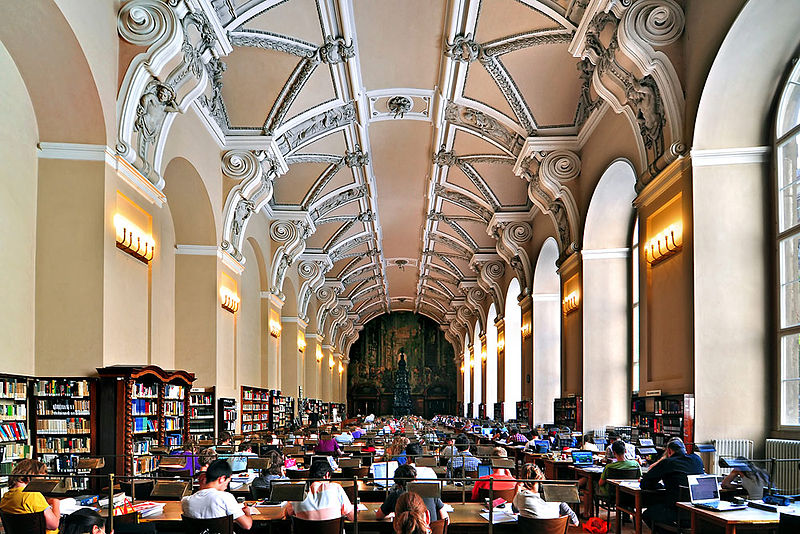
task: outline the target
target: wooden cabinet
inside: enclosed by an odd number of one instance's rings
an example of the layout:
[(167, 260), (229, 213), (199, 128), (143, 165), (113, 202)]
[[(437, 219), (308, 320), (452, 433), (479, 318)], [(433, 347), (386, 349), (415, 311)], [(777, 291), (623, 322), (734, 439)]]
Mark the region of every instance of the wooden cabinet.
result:
[(567, 397), (554, 399), (554, 425), (560, 427), (567, 427), (574, 432), (583, 432), (582, 415), (582, 397), (578, 396)]
[(686, 446), (687, 450), (691, 452), (694, 441), (694, 396), (690, 394), (679, 394), (644, 397), (633, 395), (631, 403), (631, 441), (636, 442), (642, 438), (648, 438), (653, 440), (656, 447), (664, 447), (671, 437), (680, 437)]

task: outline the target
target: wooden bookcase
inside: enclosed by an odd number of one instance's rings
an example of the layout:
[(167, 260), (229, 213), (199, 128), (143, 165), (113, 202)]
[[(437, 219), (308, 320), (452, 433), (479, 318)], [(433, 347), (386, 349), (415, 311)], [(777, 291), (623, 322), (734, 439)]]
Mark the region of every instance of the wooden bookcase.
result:
[(496, 402), (493, 406), (493, 417), (495, 421), (503, 422), (504, 418), (504, 402)]
[(215, 440), (216, 432), (215, 399), (215, 386), (204, 388), (191, 388), (189, 395), (189, 433), (191, 438), (195, 440)]
[(270, 403), (270, 407), (269, 426), (270, 430), (275, 431), (284, 430), (292, 420), (294, 411), (294, 400), (290, 397), (280, 395), (281, 390), (271, 390)]
[(487, 417), (487, 408), (485, 403), (479, 403), (478, 408), (478, 412), (480, 420), (481, 419), (486, 419)]
[(237, 401), (233, 398), (218, 398), (218, 430), (220, 434), (223, 432), (227, 432), (232, 435), (236, 433), (236, 426), (238, 418)]
[(582, 413), (582, 397), (578, 396), (567, 397), (554, 399), (554, 425), (560, 427), (569, 427), (572, 432), (582, 432), (583, 428)]
[(520, 423), (526, 424), (531, 428), (533, 428), (533, 419), (532, 400), (522, 400), (516, 402), (516, 420)]
[(153, 454), (152, 447), (177, 448), (189, 437), (189, 427), (186, 420), (189, 406), (189, 392), (196, 375), (185, 371), (168, 371), (155, 366), (138, 366), (116, 365), (97, 369), (100, 379), (98, 402), (99, 426), (104, 430), (98, 437), (98, 453), (104, 455), (116, 455), (116, 462), (106, 461), (106, 469), (111, 463), (117, 474), (138, 475), (152, 473), (158, 468), (158, 458)]
[(269, 429), (270, 397), (270, 390), (265, 388), (261, 388), (246, 386), (241, 386), (241, 393), (242, 418), (241, 429), (242, 435), (252, 435)]
[(82, 491), (89, 489), (89, 478), (79, 476), (89, 474), (89, 470), (78, 469), (79, 459), (93, 455), (96, 451), (97, 421), (96, 415), (97, 379), (78, 377), (37, 377), (32, 380), (30, 385), (32, 414), (31, 421), (34, 457), (48, 465), (49, 473), (75, 473), (65, 489)]
[(653, 440), (656, 447), (664, 447), (671, 437), (680, 437), (684, 442), (688, 451), (692, 450), (694, 439), (694, 396), (690, 394), (679, 394), (644, 397), (633, 395), (631, 402), (631, 440), (635, 442), (642, 438), (649, 438)]
[(32, 449), (30, 442), (28, 419), (28, 378), (16, 375), (0, 374), (0, 489), (5, 489), (7, 485), (7, 475), (11, 472), (14, 462), (19, 459), (32, 457)]
[[(301, 425), (310, 425), (309, 414), (314, 413), (320, 415), (322, 414), (322, 402), (318, 399), (307, 398), (305, 401), (305, 406), (302, 410), (301, 419)], [(308, 412), (305, 412), (307, 408)]]

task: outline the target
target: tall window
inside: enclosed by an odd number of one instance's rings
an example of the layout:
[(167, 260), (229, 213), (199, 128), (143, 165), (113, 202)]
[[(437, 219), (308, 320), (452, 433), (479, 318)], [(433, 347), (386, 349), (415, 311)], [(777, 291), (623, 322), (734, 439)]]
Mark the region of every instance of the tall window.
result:
[(486, 371), (487, 380), (486, 383), (486, 404), (487, 416), (492, 419), (494, 406), (497, 401), (497, 329), (495, 325), (496, 315), (495, 303), (492, 303), (489, 308), (487, 320), (486, 335), (487, 352)]
[(631, 266), (632, 274), (631, 278), (632, 286), (631, 290), (632, 300), (632, 363), (631, 367), (632, 375), (632, 392), (639, 392), (640, 371), (639, 330), (640, 326), (639, 315), (639, 254), (638, 231), (638, 218), (634, 224), (631, 242)]
[(516, 402), (521, 400), (521, 311), (518, 301), (520, 290), (520, 284), (515, 277), (510, 283), (506, 297), (505, 308), (505, 354), (504, 381), (505, 385), (504, 414), (506, 420), (516, 418)]
[(464, 399), (463, 403), (464, 407), (464, 416), (471, 417), (471, 413), (468, 412), (468, 404), (471, 400), (470, 393), (471, 372), (470, 365), (470, 352), (469, 335), (467, 334), (465, 338), (464, 361)]
[(798, 62), (782, 92), (779, 102), (776, 126), (777, 187), (779, 276), (780, 286), (779, 303), (780, 307), (779, 340), (781, 363), (781, 425), (800, 426), (800, 166), (798, 160), (800, 144), (800, 62)]
[(473, 375), (474, 384), (473, 405), (473, 412), (472, 416), (476, 418), (479, 417), (479, 405), (482, 399), (482, 346), (480, 338), (480, 325), (479, 321), (476, 321), (474, 334), (473, 351), (474, 364)]

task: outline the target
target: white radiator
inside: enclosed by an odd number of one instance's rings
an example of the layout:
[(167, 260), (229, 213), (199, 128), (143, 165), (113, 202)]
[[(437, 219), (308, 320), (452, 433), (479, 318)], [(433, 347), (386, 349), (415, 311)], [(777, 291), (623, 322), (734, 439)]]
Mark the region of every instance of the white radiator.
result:
[[(796, 494), (800, 493), (800, 471), (798, 468), (799, 462), (776, 462), (773, 475), (773, 484), (781, 493), (788, 494)], [(800, 441), (794, 440), (766, 439), (766, 459), (800, 459)], [(769, 463), (765, 466), (769, 471), (770, 467)]]
[(719, 439), (711, 441), (717, 451), (709, 453), (706, 468), (707, 472), (711, 474), (727, 475), (732, 470), (729, 468), (719, 468), (719, 457), (729, 458), (744, 457), (749, 459), (753, 459), (754, 444), (752, 440), (738, 439)]

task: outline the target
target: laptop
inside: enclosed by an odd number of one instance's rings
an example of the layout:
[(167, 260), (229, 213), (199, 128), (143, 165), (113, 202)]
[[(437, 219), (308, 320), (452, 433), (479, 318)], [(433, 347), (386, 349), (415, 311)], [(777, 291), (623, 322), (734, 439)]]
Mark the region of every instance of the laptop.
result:
[(478, 477), (480, 478), (485, 476), (489, 476), (493, 473), (493, 469), (491, 465), (486, 465), (482, 464), (478, 466)]
[(536, 447), (536, 452), (540, 454), (544, 454), (548, 452), (550, 447), (550, 444), (548, 440), (533, 440)]
[(591, 451), (572, 451), (571, 455), (572, 457), (573, 466), (578, 467), (590, 466), (594, 463), (593, 459), (593, 455)]
[(720, 500), (719, 493), (719, 480), (717, 476), (713, 475), (688, 475), (687, 477), (690, 499), (691, 503), (696, 507), (716, 511), (725, 511), (746, 509), (746, 504), (739, 505), (726, 501)]
[(382, 487), (386, 487), (390, 486), (395, 483), (393, 482), (394, 473), (398, 466), (398, 462), (394, 461), (388, 462), (379, 462), (373, 463), (370, 467), (370, 471), (376, 484)]

